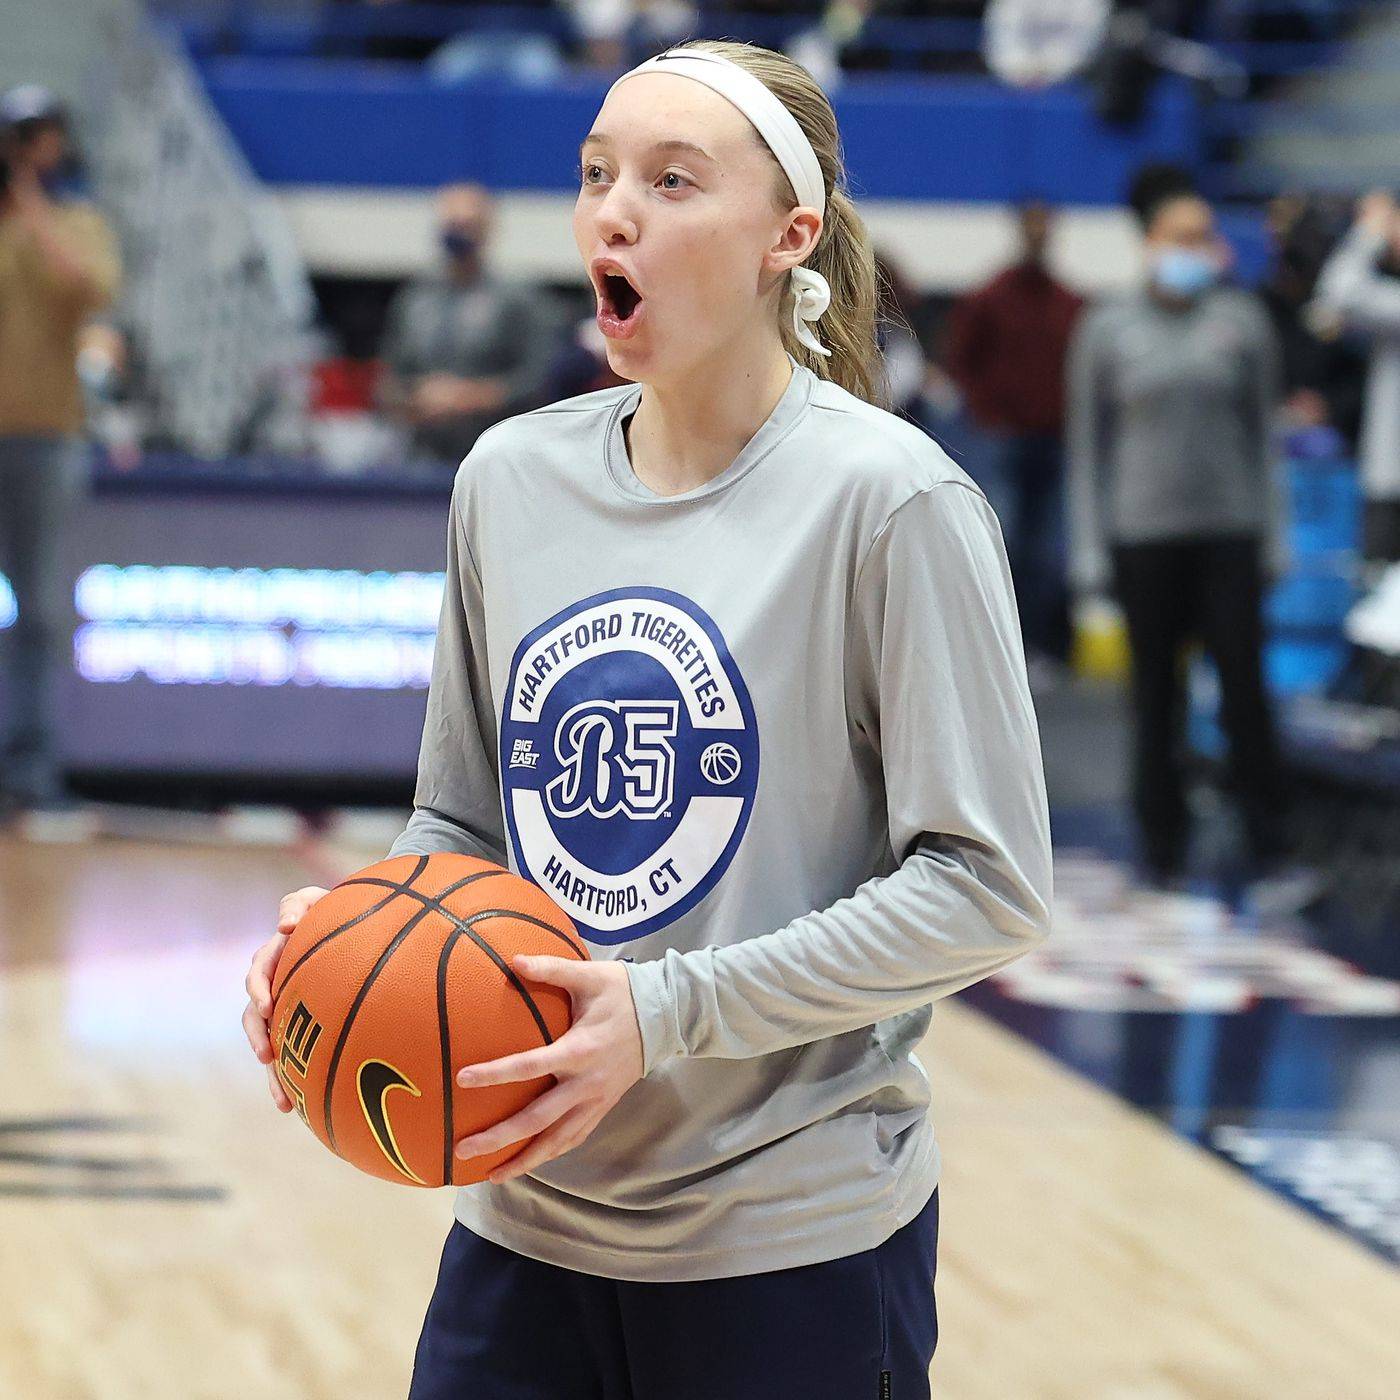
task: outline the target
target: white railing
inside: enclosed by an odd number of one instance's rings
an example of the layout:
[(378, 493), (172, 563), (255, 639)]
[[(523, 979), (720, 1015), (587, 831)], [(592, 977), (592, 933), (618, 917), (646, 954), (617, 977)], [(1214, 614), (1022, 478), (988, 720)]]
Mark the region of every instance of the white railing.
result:
[(247, 446), (253, 440), (254, 418), (285, 397), (283, 387), (307, 359), (314, 300), (303, 262), (281, 210), (261, 186), (213, 108), (184, 56), (163, 37), (134, 3), (111, 4), (103, 21), (106, 48), (87, 151), (95, 195), (119, 229), (126, 268), (121, 319), (135, 339), (156, 397), (157, 431), (174, 445), (203, 456), (216, 457)]

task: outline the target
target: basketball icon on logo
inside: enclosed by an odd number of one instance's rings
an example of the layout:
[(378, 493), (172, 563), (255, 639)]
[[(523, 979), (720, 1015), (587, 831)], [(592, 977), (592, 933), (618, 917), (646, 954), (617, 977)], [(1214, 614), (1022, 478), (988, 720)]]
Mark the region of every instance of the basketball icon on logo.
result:
[(710, 745), (702, 752), (700, 760), (701, 773), (710, 782), (717, 785), (731, 784), (738, 776), (741, 769), (741, 760), (739, 752), (733, 745), (723, 742), (718, 742)]

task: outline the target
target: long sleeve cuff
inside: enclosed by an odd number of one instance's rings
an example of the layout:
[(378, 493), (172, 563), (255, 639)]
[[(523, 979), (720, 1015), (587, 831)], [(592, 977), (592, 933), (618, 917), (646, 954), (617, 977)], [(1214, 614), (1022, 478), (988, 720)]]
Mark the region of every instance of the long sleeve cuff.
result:
[(649, 1075), (658, 1065), (687, 1052), (682, 1038), (676, 1003), (669, 988), (666, 973), (666, 959), (626, 964), (642, 1040), (643, 1052), (643, 1076)]

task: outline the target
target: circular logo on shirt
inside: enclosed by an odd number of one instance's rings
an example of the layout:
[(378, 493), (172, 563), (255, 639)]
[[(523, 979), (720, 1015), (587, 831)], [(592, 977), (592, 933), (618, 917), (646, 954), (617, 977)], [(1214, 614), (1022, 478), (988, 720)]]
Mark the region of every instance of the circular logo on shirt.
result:
[(758, 739), (753, 708), (746, 686), (716, 624), (696, 603), (673, 591), (635, 586), (590, 596), (557, 614), (523, 637), (512, 660), (500, 728), (500, 768), (507, 826), (520, 872), (547, 890), (591, 941), (614, 944), (644, 936), (682, 916), (711, 890), (732, 861), (750, 815), (758, 779)]

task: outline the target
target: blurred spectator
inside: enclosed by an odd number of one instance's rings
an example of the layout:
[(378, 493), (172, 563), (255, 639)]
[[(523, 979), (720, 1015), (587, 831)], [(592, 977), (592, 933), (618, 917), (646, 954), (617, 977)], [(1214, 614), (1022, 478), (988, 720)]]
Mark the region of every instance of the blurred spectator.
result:
[(484, 429), (500, 419), (537, 405), (560, 335), (560, 317), (548, 292), (530, 285), (499, 280), (488, 270), (488, 250), (494, 216), (490, 193), (479, 185), (453, 185), (440, 191), (436, 210), (444, 264), (440, 270), (407, 283), (390, 305), (383, 356), (387, 370), (380, 391), (380, 404), (410, 429), (415, 450), (453, 465), (461, 460)]
[(1043, 203), (1028, 203), (1018, 212), (1020, 247), (1018, 261), (955, 305), (950, 325), (947, 368), (961, 387), (970, 416), (991, 439), (986, 471), (993, 479), (984, 483), (997, 507), (1011, 563), (1028, 658), (1032, 667), (1047, 670), (1067, 658), (1070, 640), (1065, 575), (1063, 483), (1063, 434), (1065, 362), (1071, 331), (1083, 305), (1081, 298), (1054, 278), (1046, 263), (1053, 215)]
[[(811, 15), (814, 23), (797, 31), (788, 39), (785, 48), (788, 55), (804, 67), (826, 88), (833, 88), (841, 83), (843, 71), (888, 68), (888, 55), (863, 42), (865, 28), (875, 9), (876, 0), (831, 0)], [(805, 6), (792, 5), (782, 7), (792, 14), (810, 8)], [(746, 4), (742, 9), (756, 8)]]
[(1, 638), (7, 723), (0, 777), (7, 803), (27, 810), (73, 806), (62, 781), (53, 712), (56, 678), (66, 654), (64, 626), (69, 610), (63, 546), (70, 509), (85, 488), (85, 461), (78, 438), (85, 416), (77, 365), (79, 333), (86, 319), (113, 299), (119, 280), (119, 259), (113, 234), (92, 204), (60, 193), (70, 162), (68, 123), (62, 107), (48, 90), (28, 85), (0, 97), (0, 569), (10, 578), (19, 611), (9, 636)]
[(1146, 236), (1149, 283), (1145, 289), (1092, 308), (1077, 327), (1071, 348), (1069, 414), (1072, 578), (1085, 598), (1112, 586), (1125, 615), (1132, 656), (1132, 700), (1135, 722), (1132, 793), (1147, 876), (1169, 886), (1184, 876), (1189, 833), (1184, 777), (1178, 755), (1184, 711), (1182, 648), (1199, 636), (1217, 669), (1232, 788), (1240, 804), (1258, 896), (1278, 893), (1299, 875), (1283, 867), (1286, 791), (1261, 664), (1265, 544), (1274, 570), (1283, 562), (1282, 480), (1271, 449), (1271, 426), (1279, 395), (1279, 348), (1269, 320), (1253, 296), (1218, 283), (1227, 260), (1210, 206), (1192, 190), (1187, 175), (1158, 167), (1136, 182), (1131, 199)]
[(1324, 266), (1317, 285), (1318, 308), (1341, 319), (1344, 324), (1365, 333), (1373, 343), (1367, 384), (1361, 447), (1360, 475), (1367, 516), (1365, 552), (1369, 559), (1400, 560), (1400, 209), (1391, 193), (1377, 190), (1360, 201), (1354, 225)]
[(988, 70), (1010, 85), (1037, 88), (1063, 80), (1082, 70), (1101, 45), (1112, 7), (1111, 0), (991, 0), (985, 13), (984, 54)]
[(1091, 56), (1080, 72), (1099, 118), (1109, 126), (1129, 128), (1141, 123), (1159, 75), (1173, 72), (1221, 98), (1240, 99), (1247, 95), (1251, 74), (1238, 60), (1208, 44), (1180, 36), (1195, 27), (1198, 7), (1189, 1), (1178, 4), (1171, 0), (1120, 0), (1111, 13)]
[[(808, 18), (802, 27), (789, 32), (782, 45), (789, 56), (811, 72), (825, 88), (838, 86), (846, 73), (895, 70), (927, 72), (983, 74), (983, 65), (976, 37), (981, 28), (975, 24), (984, 7), (982, 0), (767, 0), (736, 0), (726, 8), (737, 11), (736, 22), (751, 14)], [(946, 22), (943, 28), (912, 29), (887, 25), (885, 21), (934, 20)], [(949, 23), (963, 22), (961, 35)]]
[(658, 52), (692, 34), (698, 21), (698, 10), (689, 0), (565, 0), (583, 43), (582, 59), (586, 65), (608, 71), (621, 70), (635, 55), (638, 59)]
[(1268, 280), (1259, 290), (1282, 343), (1285, 400), (1283, 410), (1291, 454), (1334, 456), (1354, 450), (1360, 419), (1366, 359), (1337, 327), (1317, 327), (1309, 310), (1320, 268), (1336, 238), (1335, 220), (1324, 204), (1296, 197), (1278, 197), (1269, 204), (1269, 221), (1276, 253)]

